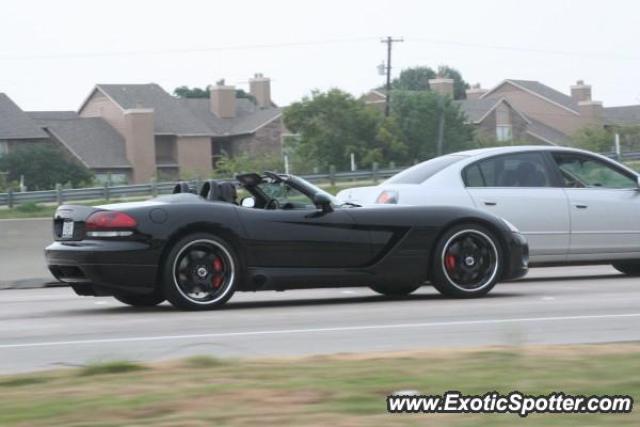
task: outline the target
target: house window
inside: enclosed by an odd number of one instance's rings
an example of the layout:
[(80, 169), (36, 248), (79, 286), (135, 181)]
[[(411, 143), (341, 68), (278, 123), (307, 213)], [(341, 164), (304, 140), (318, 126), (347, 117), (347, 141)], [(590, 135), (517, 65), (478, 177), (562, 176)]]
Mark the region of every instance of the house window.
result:
[(497, 141), (510, 141), (512, 138), (512, 129), (511, 125), (500, 125), (496, 126), (496, 137)]
[(0, 141), (0, 157), (4, 156), (4, 155), (8, 154), (8, 142), (6, 141)]

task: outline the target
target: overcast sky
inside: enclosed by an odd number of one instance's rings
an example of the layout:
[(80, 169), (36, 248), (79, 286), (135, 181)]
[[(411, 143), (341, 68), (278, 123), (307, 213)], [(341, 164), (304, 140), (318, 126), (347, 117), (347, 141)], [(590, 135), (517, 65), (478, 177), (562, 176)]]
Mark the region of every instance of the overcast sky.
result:
[(5, 92), (25, 110), (77, 109), (95, 83), (158, 83), (170, 92), (178, 85), (205, 86), (223, 77), (229, 83), (245, 89), (249, 77), (258, 71), (273, 79), (272, 98), (283, 106), (317, 89), (339, 87), (358, 95), (383, 82), (375, 67), (385, 58), (385, 49), (378, 39), (389, 34), (406, 40), (394, 46), (394, 74), (410, 66), (447, 64), (459, 69), (468, 82), (490, 87), (506, 78), (535, 79), (565, 92), (579, 78), (593, 85), (593, 96), (608, 106), (640, 103), (640, 2), (629, 0), (590, 1), (545, 0), (525, 1), (471, 0), (467, 1), (339, 0), (181, 1), (1, 0), (0, 9), (0, 92)]

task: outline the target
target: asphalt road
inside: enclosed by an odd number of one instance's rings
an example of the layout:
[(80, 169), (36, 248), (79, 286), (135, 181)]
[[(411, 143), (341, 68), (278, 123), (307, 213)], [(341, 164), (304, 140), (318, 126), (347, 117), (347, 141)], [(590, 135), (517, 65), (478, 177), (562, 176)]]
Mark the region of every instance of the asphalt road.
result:
[(5, 373), (81, 365), (91, 362), (115, 360), (157, 360), (203, 354), (225, 357), (281, 356), (465, 346), (609, 342), (640, 340), (640, 279), (622, 276), (607, 266), (533, 269), (527, 278), (516, 282), (499, 284), (488, 297), (475, 300), (444, 299), (429, 287), (404, 300), (387, 300), (364, 288), (334, 289), (236, 294), (223, 310), (208, 312), (179, 312), (165, 304), (153, 309), (133, 309), (108, 298), (77, 297), (67, 288), (0, 291), (0, 372)]

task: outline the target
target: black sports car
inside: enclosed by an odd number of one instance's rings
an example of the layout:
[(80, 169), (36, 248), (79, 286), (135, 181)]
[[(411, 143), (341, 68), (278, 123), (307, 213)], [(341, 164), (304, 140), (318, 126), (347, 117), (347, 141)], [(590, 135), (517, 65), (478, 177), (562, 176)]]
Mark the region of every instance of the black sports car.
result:
[(299, 177), (266, 172), (238, 175), (235, 181), (206, 181), (198, 194), (191, 193), (187, 184), (178, 184), (173, 194), (143, 202), (125, 203), (94, 207), (63, 205), (57, 209), (54, 219), (54, 242), (45, 249), (49, 269), (57, 279), (70, 284), (78, 295), (112, 296), (129, 305), (140, 306), (156, 305), (167, 299), (175, 306), (186, 309), (210, 309), (225, 303), (235, 291), (277, 290), (321, 287), (368, 286), (382, 294), (392, 296), (407, 295), (428, 282), (446, 296), (475, 297), (488, 293), (497, 281), (521, 277), (527, 272), (528, 248), (525, 238), (506, 221), (479, 210), (458, 207), (362, 206), (339, 203), (334, 197)]

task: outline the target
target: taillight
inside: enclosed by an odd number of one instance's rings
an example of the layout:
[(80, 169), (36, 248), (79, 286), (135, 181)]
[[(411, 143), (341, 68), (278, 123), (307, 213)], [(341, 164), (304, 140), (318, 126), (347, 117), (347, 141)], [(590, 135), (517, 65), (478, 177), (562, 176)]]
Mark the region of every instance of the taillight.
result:
[(394, 191), (386, 190), (380, 194), (376, 200), (376, 203), (381, 204), (397, 204), (398, 202), (398, 192)]
[(99, 211), (90, 215), (86, 221), (86, 225), (87, 235), (91, 237), (114, 237), (129, 236), (133, 234), (132, 230), (137, 226), (136, 220), (130, 216), (124, 213), (115, 211)]

